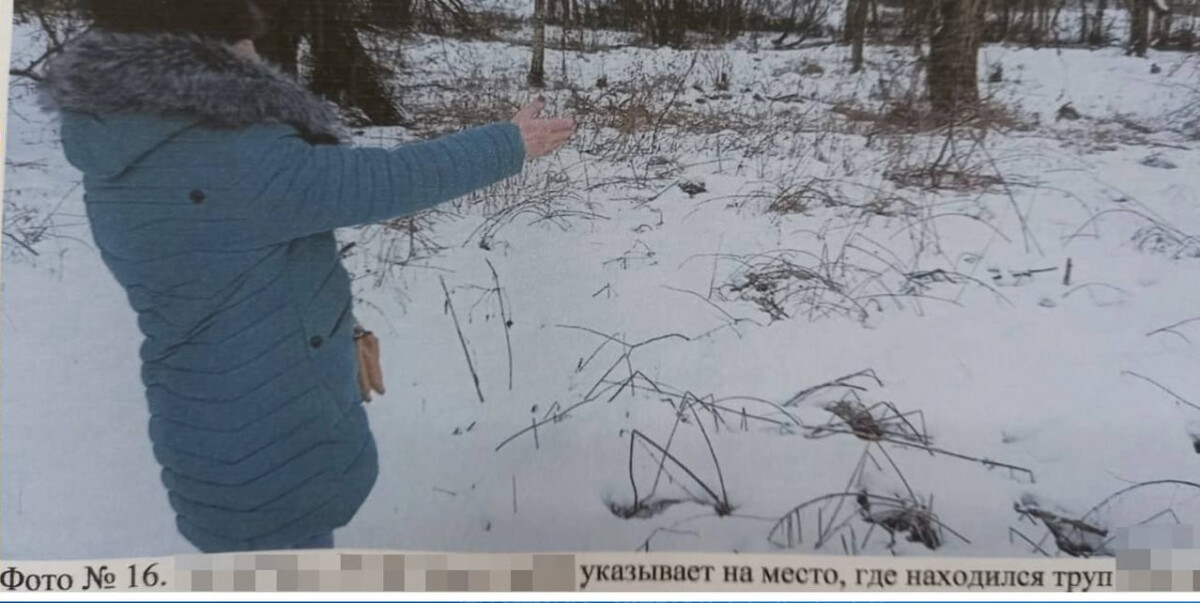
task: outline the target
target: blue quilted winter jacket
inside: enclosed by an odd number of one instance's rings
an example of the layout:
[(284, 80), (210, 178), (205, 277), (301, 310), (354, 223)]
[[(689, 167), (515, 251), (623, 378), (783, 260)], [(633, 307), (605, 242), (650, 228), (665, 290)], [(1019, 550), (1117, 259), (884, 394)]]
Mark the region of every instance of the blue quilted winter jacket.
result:
[[(182, 534), (203, 552), (284, 548), (348, 523), (368, 495), (377, 477), (377, 454), (357, 385), (351, 288), (331, 230), (410, 214), (479, 189), (520, 171), (526, 155), (518, 128), (508, 122), (485, 126), (436, 140), (387, 149), (312, 143), (303, 128), (269, 115), (250, 124), (215, 124), (213, 116), (143, 110), (127, 112), (84, 110), (60, 89), (61, 138), (67, 159), (83, 173), (87, 214), (101, 256), (127, 293), (145, 338), (141, 354), (154, 453)], [(59, 64), (56, 85), (81, 85)]]

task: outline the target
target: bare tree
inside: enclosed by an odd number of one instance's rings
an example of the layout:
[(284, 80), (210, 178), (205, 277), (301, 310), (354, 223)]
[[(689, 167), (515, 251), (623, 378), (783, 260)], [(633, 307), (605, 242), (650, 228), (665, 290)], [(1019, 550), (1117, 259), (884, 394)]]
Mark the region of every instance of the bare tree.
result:
[(1089, 38), (1089, 43), (1096, 46), (1105, 44), (1107, 40), (1105, 21), (1108, 4), (1108, 0), (1097, 0), (1096, 10)]
[(852, 73), (858, 73), (863, 69), (864, 59), (864, 49), (867, 25), (868, 11), (870, 7), (868, 0), (848, 0), (848, 10), (852, 8), (853, 12), (848, 21), (849, 37), (852, 44)]
[(845, 11), (843, 16), (842, 39), (842, 43), (849, 44), (853, 42), (857, 11), (858, 5), (863, 3), (867, 0), (846, 0), (845, 5)]
[(545, 84), (545, 36), (546, 14), (546, 0), (535, 0), (534, 5), (532, 51), (532, 56), (530, 70), (527, 77), (527, 82), (531, 87), (542, 88)]
[(951, 119), (978, 102), (978, 57), (982, 39), (981, 35), (987, 4), (987, 0), (932, 0), (936, 3), (933, 19), (927, 80), (929, 98), (935, 112)]
[(9, 68), (9, 75), (13, 77), (21, 77), (36, 81), (42, 78), (42, 70), (49, 59), (62, 51), (63, 47), (73, 39), (85, 33), (90, 29), (90, 25), (78, 15), (76, 3), (69, 0), (17, 0), (14, 5), (14, 23), (36, 23), (41, 30), (38, 39), (43, 45), (42, 52), (36, 57), (23, 64), (12, 64)]
[(414, 30), (439, 34), (463, 33), (486, 38), (490, 36), (490, 32), (479, 23), (464, 0), (353, 0), (366, 4), (372, 20), (372, 24), (387, 29), (403, 31)]
[(344, 107), (358, 108), (369, 122), (378, 125), (401, 124), (403, 117), (387, 84), (392, 70), (379, 62), (363, 44), (360, 33), (376, 29), (379, 22), (390, 28), (425, 28), (437, 31), (447, 31), (452, 28), (478, 35), (488, 34), (475, 21), (462, 0), (255, 0), (268, 20), (269, 30), (256, 44), (263, 56), (289, 73), (297, 76), (300, 45), (306, 41), (309, 47), (310, 68), (309, 88)]
[(929, 0), (903, 0), (901, 20), (901, 37), (906, 40), (914, 41), (919, 46), (923, 40), (923, 33)]
[[(825, 25), (830, 3), (825, 0), (790, 0), (788, 16), (783, 21), (783, 26), (780, 31), (779, 36), (774, 39), (773, 43), (776, 48), (783, 49), (795, 48), (803, 43), (812, 35), (820, 33)], [(792, 34), (796, 35), (796, 39), (785, 42)]]
[(1130, 0), (1130, 29), (1127, 53), (1141, 57), (1145, 57), (1149, 45), (1150, 31), (1150, 8), (1151, 0)]
[(385, 84), (390, 71), (378, 64), (363, 45), (358, 32), (367, 26), (363, 7), (352, 0), (257, 0), (271, 25), (267, 34), (259, 40), (257, 46), (266, 58), (293, 74), (298, 73), (298, 53), (301, 42), (307, 39), (311, 52), (311, 75), (309, 86), (313, 91), (345, 107), (357, 107), (371, 123), (380, 125), (401, 123), (401, 114)]
[(1156, 0), (1151, 3), (1154, 15), (1153, 37), (1155, 47), (1167, 47), (1171, 42), (1173, 17), (1171, 9), (1166, 0)]

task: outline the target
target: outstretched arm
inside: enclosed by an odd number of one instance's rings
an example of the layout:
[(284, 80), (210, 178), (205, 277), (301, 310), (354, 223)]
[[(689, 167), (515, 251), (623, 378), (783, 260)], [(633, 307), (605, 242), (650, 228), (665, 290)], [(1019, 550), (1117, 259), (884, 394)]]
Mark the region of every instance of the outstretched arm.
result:
[(499, 123), (424, 142), (389, 149), (312, 145), (283, 129), (271, 136), (263, 136), (262, 131), (248, 133), (245, 140), (238, 145), (243, 189), (251, 194), (249, 211), (255, 219), (258, 237), (281, 241), (350, 226), (409, 215), (462, 196), (518, 173), (527, 158), (519, 127), (510, 123)]
[(247, 133), (238, 147), (242, 188), (251, 192), (250, 212), (256, 224), (256, 238), (282, 241), (339, 228), (409, 215), (470, 193), (518, 173), (526, 160), (546, 155), (562, 147), (575, 130), (572, 119), (540, 119), (544, 103), (541, 99), (519, 111), (512, 121), (479, 127), (430, 141), (406, 145), (390, 149), (312, 145), (300, 139), (284, 127), (264, 136), (262, 130)]

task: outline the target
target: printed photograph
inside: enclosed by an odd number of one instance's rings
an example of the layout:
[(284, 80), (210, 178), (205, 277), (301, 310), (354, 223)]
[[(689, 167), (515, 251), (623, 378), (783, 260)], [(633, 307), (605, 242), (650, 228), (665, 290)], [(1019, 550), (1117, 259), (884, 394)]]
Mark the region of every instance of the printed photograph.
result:
[(15, 0), (4, 172), (0, 345), (0, 556), (7, 560), (69, 560), (332, 548), (438, 552), (691, 552), (1056, 559), (1114, 556), (1126, 528), (1200, 525), (1200, 13), (1198, 0)]

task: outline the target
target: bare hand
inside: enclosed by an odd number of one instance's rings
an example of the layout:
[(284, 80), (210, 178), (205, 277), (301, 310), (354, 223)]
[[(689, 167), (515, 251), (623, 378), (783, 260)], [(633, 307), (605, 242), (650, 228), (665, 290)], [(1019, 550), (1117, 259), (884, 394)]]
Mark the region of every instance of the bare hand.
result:
[(539, 96), (537, 100), (521, 109), (512, 120), (520, 129), (526, 151), (526, 159), (534, 159), (548, 155), (563, 147), (574, 133), (575, 127), (574, 120), (567, 118), (557, 118), (547, 119), (538, 117), (545, 107), (545, 100)]

